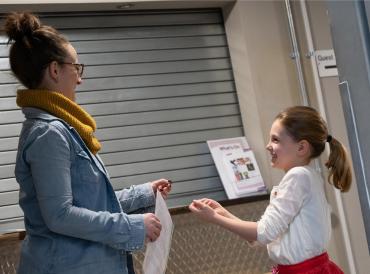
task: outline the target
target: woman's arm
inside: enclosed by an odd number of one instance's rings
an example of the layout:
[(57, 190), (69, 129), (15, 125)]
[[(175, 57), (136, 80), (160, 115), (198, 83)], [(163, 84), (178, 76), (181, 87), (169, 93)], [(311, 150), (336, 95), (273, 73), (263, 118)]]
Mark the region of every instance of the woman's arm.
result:
[(124, 189), (120, 191), (115, 192), (118, 200), (121, 204), (122, 210), (127, 213), (137, 213), (154, 212), (155, 200), (155, 196), (158, 189), (165, 200), (169, 194), (171, 190), (171, 181), (166, 179), (160, 179), (144, 184), (132, 186), (128, 189)]
[(139, 185), (134, 185), (129, 188), (123, 189), (119, 191), (115, 191), (116, 196), (121, 205), (123, 212), (128, 213), (148, 212), (151, 210), (143, 210), (149, 208), (154, 208), (155, 202), (155, 195), (152, 189), (151, 183), (146, 183)]
[(56, 126), (48, 125), (42, 129), (38, 128), (37, 136), (33, 142), (29, 144), (25, 151), (24, 156), (31, 169), (32, 179), (37, 196), (37, 200), (43, 220), (48, 228), (53, 232), (82, 239), (104, 243), (118, 249), (133, 250), (142, 249), (147, 232), (144, 222), (144, 218), (148, 219), (147, 223), (155, 222), (154, 215), (128, 215), (124, 213), (113, 213), (106, 211), (96, 211), (75, 205), (72, 188), (71, 175), (71, 153), (74, 153), (63, 130)]

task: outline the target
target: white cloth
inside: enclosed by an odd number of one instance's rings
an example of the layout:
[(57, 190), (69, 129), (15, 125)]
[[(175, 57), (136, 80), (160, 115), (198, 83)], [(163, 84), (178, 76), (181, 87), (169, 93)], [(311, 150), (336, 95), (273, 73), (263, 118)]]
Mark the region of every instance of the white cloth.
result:
[(324, 182), (319, 173), (309, 166), (293, 167), (287, 172), (278, 186), (273, 187), (270, 197), (270, 203), (257, 225), (257, 241), (262, 244), (266, 244), (270, 258), (275, 262), (279, 264), (295, 264), (316, 256), (321, 254), (326, 251), (331, 232), (330, 208), (325, 196), (324, 189)]

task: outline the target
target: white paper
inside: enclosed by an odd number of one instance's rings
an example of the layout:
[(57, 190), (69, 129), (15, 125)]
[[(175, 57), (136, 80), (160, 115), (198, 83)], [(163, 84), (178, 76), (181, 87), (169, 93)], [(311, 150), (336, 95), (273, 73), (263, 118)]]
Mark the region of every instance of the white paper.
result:
[(208, 145), (228, 198), (231, 199), (242, 197), (262, 194), (266, 194), (266, 188), (264, 183), (253, 152), (250, 148), (248, 143), (245, 137), (232, 138), (206, 141)]
[(173, 223), (169, 212), (165, 202), (160, 192), (157, 191), (156, 197), (155, 215), (160, 221), (162, 227), (160, 235), (156, 241), (147, 243), (143, 265), (143, 270), (144, 274), (164, 274), (165, 272), (170, 249), (173, 230)]

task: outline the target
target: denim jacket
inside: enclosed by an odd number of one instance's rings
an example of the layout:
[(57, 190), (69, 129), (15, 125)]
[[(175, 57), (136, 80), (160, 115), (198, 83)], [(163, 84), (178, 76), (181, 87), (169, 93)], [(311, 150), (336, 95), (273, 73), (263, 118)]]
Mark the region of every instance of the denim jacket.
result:
[(127, 259), (126, 252), (142, 249), (144, 245), (145, 233), (143, 215), (130, 213), (153, 206), (155, 202), (154, 194), (149, 183), (115, 192), (110, 183), (108, 174), (99, 156), (91, 154), (75, 129), (60, 119), (36, 108), (22, 108), (26, 118), (20, 136), (15, 172), (16, 178), (20, 186), (19, 204), (24, 213), (24, 219), (27, 236), (23, 242), (18, 273), (35, 274), (62, 274), (127, 273), (126, 263)]

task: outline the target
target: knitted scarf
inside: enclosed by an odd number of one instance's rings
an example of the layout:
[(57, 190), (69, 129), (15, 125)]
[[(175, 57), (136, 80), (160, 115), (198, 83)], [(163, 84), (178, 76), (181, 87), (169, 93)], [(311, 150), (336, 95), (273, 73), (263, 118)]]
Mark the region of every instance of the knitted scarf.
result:
[(77, 104), (60, 93), (46, 90), (18, 90), (16, 102), (19, 107), (33, 107), (42, 109), (50, 113), (63, 120), (76, 129), (79, 134), (91, 152), (95, 154), (100, 150), (101, 146), (98, 140), (93, 134), (96, 129), (96, 122), (88, 113)]

